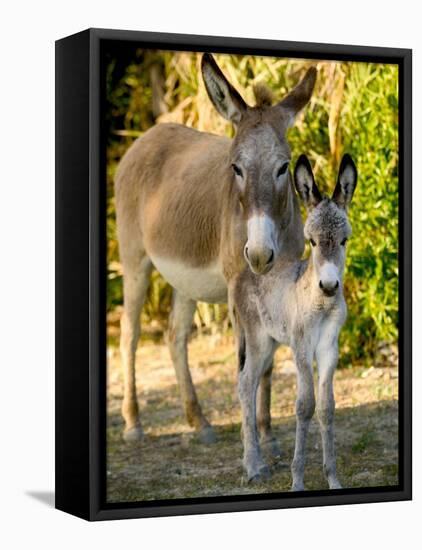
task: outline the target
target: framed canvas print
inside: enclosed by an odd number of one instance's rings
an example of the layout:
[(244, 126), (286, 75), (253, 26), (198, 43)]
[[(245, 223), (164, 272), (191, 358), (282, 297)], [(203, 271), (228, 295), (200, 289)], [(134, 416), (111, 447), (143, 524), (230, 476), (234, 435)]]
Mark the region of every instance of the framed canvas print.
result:
[(411, 50), (91, 29), (56, 42), (56, 508), (92, 520), (402, 500), (411, 499)]

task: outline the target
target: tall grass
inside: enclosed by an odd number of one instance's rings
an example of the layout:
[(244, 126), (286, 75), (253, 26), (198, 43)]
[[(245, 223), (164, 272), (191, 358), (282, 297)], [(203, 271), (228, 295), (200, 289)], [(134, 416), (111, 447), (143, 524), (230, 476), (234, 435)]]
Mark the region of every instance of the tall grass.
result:
[[(293, 154), (293, 164), (300, 153), (306, 153), (312, 162), (318, 184), (328, 192), (333, 189), (339, 161), (344, 152), (349, 152), (357, 163), (359, 174), (358, 185), (350, 211), (353, 234), (349, 243), (345, 287), (349, 313), (347, 322), (341, 336), (343, 362), (373, 360), (382, 345), (397, 343), (398, 296), (398, 66), (361, 63), (314, 62), (264, 57), (217, 55), (217, 61), (232, 83), (250, 104), (254, 104), (253, 85), (258, 82), (266, 82), (278, 100), (295, 85), (309, 65), (317, 64), (318, 78), (313, 97), (288, 134)], [(118, 258), (114, 212), (113, 177), (117, 163), (130, 144), (156, 122), (174, 121), (205, 131), (233, 136), (233, 127), (218, 115), (207, 96), (200, 72), (200, 55), (194, 53), (137, 51), (125, 67), (119, 67), (116, 60), (110, 59), (107, 76), (108, 128), (108, 243), (109, 266), (108, 309), (113, 309), (122, 302), (121, 270)], [(156, 319), (165, 322), (170, 307), (171, 289), (156, 272), (153, 276), (143, 315), (144, 323)], [(226, 306), (198, 304), (195, 322), (199, 329), (226, 330), (228, 326)]]

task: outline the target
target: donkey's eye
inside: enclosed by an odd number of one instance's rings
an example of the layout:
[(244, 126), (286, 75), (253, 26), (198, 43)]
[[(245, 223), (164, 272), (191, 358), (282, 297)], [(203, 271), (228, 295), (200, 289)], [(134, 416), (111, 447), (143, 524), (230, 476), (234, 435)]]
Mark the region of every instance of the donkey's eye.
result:
[(310, 239), (310, 243), (312, 246), (313, 247), (317, 246), (316, 245), (315, 241), (312, 239)]
[(341, 242), (341, 246), (345, 246), (345, 243), (346, 245), (348, 239), (346, 238), (344, 238)]
[(232, 167), (235, 174), (240, 177), (243, 177), (243, 173), (240, 167), (235, 164), (232, 164)]
[(276, 177), (278, 178), (282, 175), (284, 175), (287, 171), (289, 164), (290, 163), (286, 162), (278, 169)]

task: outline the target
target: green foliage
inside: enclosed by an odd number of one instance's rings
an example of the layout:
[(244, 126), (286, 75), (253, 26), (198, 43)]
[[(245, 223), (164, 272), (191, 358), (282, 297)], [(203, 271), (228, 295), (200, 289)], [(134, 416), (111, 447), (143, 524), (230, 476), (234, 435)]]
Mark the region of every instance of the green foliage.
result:
[[(333, 189), (339, 162), (343, 152), (349, 152), (357, 164), (359, 175), (357, 189), (349, 212), (353, 233), (349, 243), (345, 285), (348, 308), (348, 320), (341, 334), (342, 362), (344, 366), (355, 360), (369, 363), (376, 355), (379, 346), (397, 342), (398, 307), (398, 66), (367, 63), (317, 62), (318, 78), (313, 98), (288, 134), (294, 161), (302, 153), (306, 153), (312, 162), (318, 183), (328, 194)], [(171, 121), (178, 122), (206, 131), (232, 136), (232, 127), (218, 115), (208, 99), (200, 74), (200, 56), (194, 53), (138, 51), (124, 64), (111, 58), (107, 70), (108, 192), (108, 245), (109, 265), (108, 310), (122, 303), (121, 277), (114, 215), (113, 176), (117, 163), (132, 141), (157, 122)], [(253, 84), (264, 81), (272, 91), (278, 100), (296, 84), (310, 62), (262, 57), (218, 55), (217, 59), (224, 72), (249, 104), (254, 104)], [(153, 319), (166, 320), (170, 305), (171, 290), (158, 274), (154, 274), (143, 314), (145, 322)], [(228, 326), (226, 306), (200, 304), (195, 319), (197, 326), (223, 330)]]

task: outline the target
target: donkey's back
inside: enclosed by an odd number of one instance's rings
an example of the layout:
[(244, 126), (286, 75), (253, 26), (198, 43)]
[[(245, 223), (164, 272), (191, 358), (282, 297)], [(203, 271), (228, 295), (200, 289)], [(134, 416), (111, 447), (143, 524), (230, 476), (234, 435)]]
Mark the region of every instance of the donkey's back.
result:
[(123, 156), (117, 168), (115, 179), (115, 187), (118, 194), (130, 192), (133, 186), (140, 187), (145, 190), (155, 189), (165, 181), (167, 176), (173, 179), (188, 169), (192, 163), (200, 167), (200, 163), (205, 167), (216, 161), (221, 165), (221, 155), (228, 154), (231, 140), (225, 137), (203, 132), (175, 123), (161, 123), (151, 128), (147, 131), (132, 144)]
[(125, 246), (127, 241), (129, 249), (134, 238), (142, 239), (143, 247), (150, 257), (161, 255), (175, 257), (195, 267), (208, 264), (218, 257), (220, 238), (220, 219), (222, 203), (227, 192), (225, 182), (231, 139), (195, 130), (178, 124), (168, 123), (155, 126), (135, 141), (123, 157), (116, 174), (115, 183), (116, 210), (122, 261), (125, 262)]

